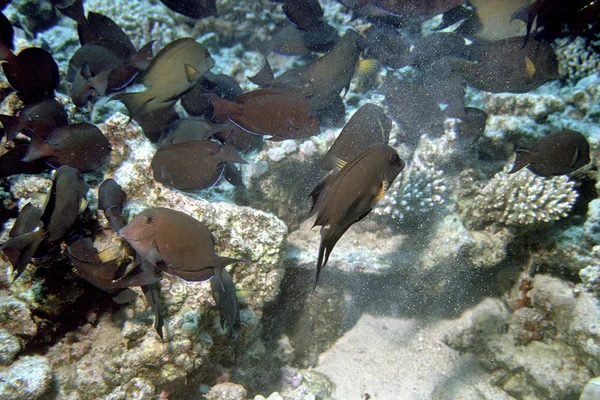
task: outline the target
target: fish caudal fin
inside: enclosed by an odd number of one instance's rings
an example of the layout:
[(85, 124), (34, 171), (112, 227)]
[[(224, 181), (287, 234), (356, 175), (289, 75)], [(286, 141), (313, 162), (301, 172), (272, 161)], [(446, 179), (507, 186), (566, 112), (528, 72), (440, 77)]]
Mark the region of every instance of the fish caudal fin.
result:
[(265, 64), (261, 70), (257, 74), (253, 76), (248, 78), (250, 81), (260, 86), (265, 86), (271, 83), (275, 80), (273, 71), (267, 59), (265, 57)]
[(31, 259), (35, 254), (41, 243), (43, 242), (45, 235), (41, 229), (11, 238), (0, 247), (13, 266), (13, 281), (19, 277), (25, 269)]
[(87, 24), (87, 18), (86, 20), (83, 4), (83, 0), (75, 0), (71, 5), (64, 7), (57, 7), (58, 11), (80, 24)]
[(530, 152), (526, 150), (519, 150), (517, 151), (516, 152), (516, 156), (513, 167), (512, 168), (508, 173), (508, 174), (512, 174), (517, 172), (526, 166), (530, 164)]
[(32, 129), (26, 128), (27, 133), (26, 134), (31, 137), (31, 142), (28, 148), (27, 154), (25, 156), (21, 161), (27, 162), (31, 162), (41, 158), (53, 155), (53, 151), (51, 146), (42, 138), (36, 133)]
[(4, 115), (0, 115), (0, 122), (3, 126), (7, 137), (6, 141), (9, 142), (13, 140), (22, 129), (21, 123), (19, 118), (15, 116)]
[(235, 284), (226, 269), (219, 269), (211, 279), (211, 287), (213, 298), (214, 298), (220, 313), (221, 320), (220, 321), (222, 330), (224, 327), (224, 323), (230, 326), (231, 331), (235, 341), (239, 338), (240, 318), (240, 314), (236, 292)]

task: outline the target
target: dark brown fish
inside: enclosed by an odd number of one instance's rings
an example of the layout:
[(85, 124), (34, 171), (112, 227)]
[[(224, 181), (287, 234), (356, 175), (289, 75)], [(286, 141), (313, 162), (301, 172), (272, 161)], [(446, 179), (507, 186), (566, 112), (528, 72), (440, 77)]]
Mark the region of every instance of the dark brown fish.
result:
[(35, 206), (31, 203), (27, 203), (20, 211), (18, 216), (14, 224), (9, 233), (9, 237), (14, 237), (22, 235), (33, 231), (41, 226), (41, 222), (42, 210)]
[(454, 8), (462, 5), (463, 0), (356, 0), (354, 7), (356, 9), (360, 8), (368, 4), (371, 4), (391, 14), (404, 17), (421, 16), (427, 16), (444, 13)]
[(164, 147), (170, 145), (187, 142), (200, 141), (208, 140), (222, 131), (231, 128), (226, 126), (209, 122), (203, 119), (195, 118), (183, 118), (175, 121), (168, 126), (159, 142), (159, 147)]
[(40, 159), (30, 162), (25, 162), (21, 160), (26, 156), (30, 145), (19, 145), (9, 150), (0, 157), (0, 178), (4, 178), (10, 176), (18, 174), (39, 174), (50, 169), (50, 166), (46, 163), (44, 159)]
[(223, 268), (220, 278), (218, 274), (215, 274), (211, 279), (211, 286), (212, 294), (220, 313), (221, 319), (221, 328), (224, 329), (224, 323), (227, 323), (230, 327), (234, 340), (237, 341), (239, 337), (239, 330), (241, 326), (240, 317), (240, 312), (237, 299), (235, 284), (233, 280), (225, 268)]
[(160, 148), (155, 154), (152, 160), (152, 168), (155, 180), (169, 187), (184, 191), (198, 191), (203, 190), (215, 184), (219, 180), (226, 162), (246, 163), (241, 158), (233, 146), (226, 144), (222, 146), (215, 142), (209, 141), (195, 141), (175, 144)]
[(98, 208), (103, 211), (110, 224), (112, 229), (117, 233), (125, 224), (122, 214), (123, 210), (123, 204), (125, 200), (125, 194), (119, 184), (114, 179), (106, 179), (100, 186), (98, 190)]
[(214, 61), (204, 47), (191, 38), (182, 38), (172, 42), (160, 51), (150, 63), (144, 75), (143, 80), (146, 90), (141, 92), (120, 94), (113, 97), (113, 99), (120, 100), (127, 108), (133, 119), (142, 114), (146, 114), (173, 105), (180, 96), (192, 88), (195, 83), (214, 65)]
[(400, 32), (393, 28), (385, 26), (374, 25), (364, 31), (364, 35), (361, 39), (361, 44), (367, 57), (373, 58), (379, 61), (385, 66), (396, 69), (409, 65), (413, 62), (413, 56), (410, 50), (410, 43), (402, 36)]
[(554, 132), (537, 141), (528, 150), (522, 151), (518, 151), (513, 168), (507, 173), (511, 174), (516, 172), (526, 166), (531, 171), (537, 175), (544, 177), (562, 175), (568, 174), (590, 163), (589, 144), (584, 136), (580, 132), (574, 131), (566, 130)]
[(47, 138), (52, 132), (61, 127), (66, 126), (68, 122), (66, 112), (61, 104), (54, 99), (49, 99), (38, 103), (29, 105), (18, 111), (16, 116), (0, 115), (0, 120), (6, 132), (7, 137), (7, 141), (11, 141), (21, 132), (27, 128), (33, 130), (36, 134), (42, 138)]
[(332, 146), (323, 158), (321, 165), (321, 169), (333, 170), (339, 167), (340, 163), (344, 164), (353, 160), (361, 153), (373, 144), (388, 144), (391, 127), (391, 119), (387, 117), (384, 110), (380, 107), (370, 103), (367, 103), (357, 110), (348, 122), (334, 142)]
[(197, 19), (205, 18), (211, 16), (216, 16), (217, 14), (216, 0), (160, 0), (163, 4), (173, 11), (186, 16), (190, 18)]
[(14, 32), (12, 25), (6, 16), (2, 13), (0, 13), (0, 60), (5, 60), (9, 55), (9, 54), (14, 48), (13, 40)]
[(19, 95), (24, 102), (29, 104), (39, 102), (47, 98), (53, 97), (55, 89), (59, 86), (59, 72), (58, 67), (51, 54), (44, 49), (33, 47), (22, 50), (17, 56), (10, 52), (2, 65), (3, 70), (10, 85)]
[(383, 87), (386, 94), (386, 100), (389, 111), (403, 133), (401, 137), (408, 145), (416, 145), (423, 134), (438, 136), (442, 134), (444, 129), (443, 125), (445, 118), (434, 96), (428, 93), (423, 86), (408, 82), (390, 78), (385, 81)]
[(189, 281), (200, 281), (208, 279), (215, 274), (220, 274), (222, 269), (229, 264), (242, 260), (218, 256), (214, 251), (215, 240), (213, 235), (204, 224), (188, 215), (178, 211), (164, 208), (153, 208), (146, 210), (135, 216), (129, 224), (120, 230), (120, 235), (145, 259), (160, 269)]
[(290, 21), (301, 29), (308, 31), (314, 31), (319, 30), (322, 24), (323, 11), (318, 0), (273, 0), (283, 4), (283, 10)]
[(262, 87), (267, 88), (287, 90), (301, 95), (308, 99), (314, 111), (319, 111), (328, 108), (338, 98), (342, 90), (347, 90), (356, 67), (360, 52), (358, 45), (359, 34), (349, 29), (341, 38), (332, 51), (310, 64), (304, 67), (287, 71), (275, 78), (268, 62), (264, 68), (250, 80)]
[(59, 165), (68, 165), (78, 169), (82, 172), (89, 172), (97, 170), (106, 162), (111, 150), (109, 142), (100, 130), (94, 124), (86, 123), (78, 123), (59, 128), (51, 134), (44, 140), (36, 134), (32, 134), (32, 139), (27, 156), (22, 160), (27, 162), (46, 157), (53, 157)]
[(48, 231), (47, 240), (50, 244), (57, 243), (61, 241), (70, 233), (77, 222), (79, 217), (88, 187), (83, 178), (82, 174), (78, 169), (68, 166), (61, 166), (54, 174), (53, 181), (44, 206), (44, 210), (41, 219), (44, 230)]
[(311, 196), (314, 203), (308, 217), (316, 213), (316, 219), (313, 226), (321, 226), (321, 243), (319, 248), (315, 289), (321, 270), (326, 264), (333, 248), (342, 235), (355, 223), (366, 217), (381, 198), (405, 165), (393, 148), (384, 144), (375, 144), (360, 153), (355, 159), (348, 163), (336, 174), (330, 174), (312, 191)]
[(224, 74), (213, 74), (207, 71), (202, 78), (196, 82), (190, 90), (181, 96), (181, 104), (188, 113), (193, 116), (199, 116), (207, 114), (210, 103), (205, 100), (202, 96), (207, 93), (216, 95), (229, 100), (234, 100), (237, 96), (242, 94), (243, 91), (234, 79)]
[(179, 114), (175, 110), (174, 104), (171, 104), (148, 113), (142, 113), (132, 117), (141, 127), (146, 137), (152, 142), (156, 142), (160, 140), (168, 126), (170, 125), (179, 118)]
[(549, 81), (559, 77), (557, 56), (549, 43), (530, 39), (525, 43), (523, 38), (515, 37), (483, 45), (479, 45), (472, 51), (472, 57), (476, 62), (455, 59), (447, 61), (454, 63), (457, 71), (461, 74), (468, 84), (481, 90), (492, 92), (506, 92), (521, 93), (530, 91)]

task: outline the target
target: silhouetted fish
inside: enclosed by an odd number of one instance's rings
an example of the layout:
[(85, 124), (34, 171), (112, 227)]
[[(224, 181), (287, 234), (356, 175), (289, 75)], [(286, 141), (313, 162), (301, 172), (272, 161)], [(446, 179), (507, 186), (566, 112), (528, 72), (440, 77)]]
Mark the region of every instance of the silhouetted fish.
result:
[(517, 156), (513, 168), (507, 173), (511, 174), (516, 172), (526, 166), (531, 171), (537, 175), (545, 177), (568, 174), (590, 163), (589, 144), (584, 136), (580, 132), (574, 131), (566, 130), (554, 132), (537, 141), (528, 150), (522, 151), (517, 151)]
[(457, 70), (464, 78), (468, 84), (481, 90), (492, 92), (505, 92), (522, 93), (535, 89), (548, 81), (559, 78), (557, 57), (549, 43), (541, 42), (531, 39), (525, 43), (523, 38), (515, 37), (483, 45), (477, 45), (471, 55), (476, 62), (471, 62), (464, 60), (453, 59), (446, 61), (455, 65)]
[(199, 19), (217, 15), (216, 0), (160, 0), (163, 4), (173, 11), (194, 19)]
[(340, 162), (344, 164), (354, 159), (359, 154), (374, 144), (388, 144), (391, 127), (391, 121), (386, 115), (383, 109), (371, 103), (367, 103), (357, 110), (345, 126), (321, 162), (321, 168), (328, 170), (339, 169)]
[(155, 180), (169, 187), (184, 191), (197, 191), (205, 189), (215, 184), (219, 179), (223, 171), (224, 163), (229, 162), (245, 163), (232, 145), (228, 144), (221, 146), (215, 142), (205, 140), (180, 143), (163, 147), (156, 152), (152, 160), (152, 168)]
[(235, 285), (231, 277), (225, 268), (222, 269), (221, 278), (216, 274), (211, 279), (211, 287), (213, 298), (214, 298), (220, 313), (221, 319), (221, 328), (224, 328), (224, 323), (227, 323), (230, 327), (234, 340), (237, 340), (239, 336), (239, 330), (241, 325), (240, 320), (240, 313), (237, 298)]
[(6, 16), (2, 13), (0, 13), (0, 60), (4, 60), (8, 55), (14, 48), (13, 40), (14, 32), (12, 25)]
[(486, 112), (480, 109), (472, 107), (465, 108), (463, 113), (460, 117), (460, 122), (458, 126), (458, 136), (457, 138), (461, 147), (465, 150), (469, 149), (484, 133), (488, 116)]
[(161, 138), (159, 142), (159, 147), (164, 147), (170, 145), (187, 142), (198, 141), (204, 141), (209, 139), (223, 130), (230, 129), (223, 125), (211, 123), (203, 119), (195, 118), (183, 118), (175, 121), (169, 125)]
[(364, 49), (366, 55), (377, 60), (387, 67), (397, 69), (409, 65), (413, 62), (413, 56), (410, 50), (410, 43), (396, 29), (386, 26), (373, 25), (366, 30), (361, 38), (361, 45)]
[(27, 203), (20, 211), (18, 216), (14, 224), (9, 233), (9, 237), (14, 237), (22, 235), (33, 231), (39, 227), (41, 222), (42, 210), (36, 207), (31, 203)]
[(125, 194), (119, 184), (113, 179), (105, 179), (98, 189), (98, 208), (103, 211), (110, 224), (112, 229), (117, 233), (126, 224), (122, 216), (123, 208), (123, 204), (125, 200)]
[(190, 38), (184, 38), (173, 41), (160, 51), (151, 62), (143, 78), (143, 83), (147, 89), (143, 92), (119, 94), (112, 98), (121, 101), (127, 108), (131, 117), (135, 119), (139, 114), (146, 114), (169, 106), (175, 103), (177, 98), (192, 88), (195, 82), (214, 65), (214, 61), (206, 49), (194, 40)]
[(33, 47), (22, 50), (17, 56), (10, 52), (2, 65), (3, 70), (10, 85), (19, 95), (24, 102), (29, 104), (38, 102), (53, 96), (54, 90), (58, 87), (59, 81), (59, 72), (58, 67), (51, 54), (44, 49)]
[(32, 134), (32, 139), (27, 156), (22, 160), (28, 162), (45, 157), (52, 157), (57, 160), (58, 165), (68, 165), (78, 169), (82, 172), (88, 172), (95, 171), (103, 165), (109, 156), (111, 149), (108, 141), (101, 131), (94, 124), (86, 123), (78, 123), (58, 128), (44, 140), (35, 133)]
[(222, 269), (229, 264), (241, 261), (237, 259), (218, 256), (214, 250), (215, 241), (214, 237), (204, 224), (188, 215), (178, 211), (164, 208), (150, 208), (135, 216), (129, 224), (120, 230), (120, 234), (142, 257), (160, 269), (189, 281), (200, 281), (208, 279), (215, 274), (221, 274)]
[(173, 103), (148, 113), (141, 113), (132, 118), (139, 124), (143, 131), (145, 136), (152, 142), (156, 142), (160, 140), (168, 126), (178, 119), (179, 115), (176, 111)]
[(50, 166), (46, 163), (44, 159), (40, 159), (29, 162), (21, 161), (26, 155), (30, 145), (19, 145), (9, 150), (0, 157), (0, 178), (4, 178), (10, 176), (18, 174), (39, 174), (50, 169)]
[(422, 86), (402, 80), (390, 79), (386, 79), (382, 87), (386, 94), (386, 100), (390, 114), (404, 133), (401, 138), (411, 145), (417, 144), (422, 134), (438, 136), (443, 133), (443, 123), (445, 119), (441, 110), (435, 98)]
[[(4, 115), (0, 115), (0, 120), (6, 132), (7, 137), (7, 141), (11, 141), (21, 132), (27, 128), (33, 130), (36, 134), (42, 138), (47, 138), (50, 133), (63, 126), (66, 126), (68, 122), (66, 112), (61, 104), (52, 98), (39, 103), (29, 105), (18, 111), (15, 116)], [(27, 129), (23, 134), (28, 134)]]
[(310, 104), (303, 96), (288, 91), (280, 90), (259, 89), (254, 91), (248, 92), (236, 97), (236, 103), (230, 102), (213, 95), (207, 95), (213, 106), (212, 120), (221, 123), (228, 119), (249, 133), (269, 136), (268, 140), (278, 140), (295, 139), (309, 137), (320, 133), (319, 122), (313, 114)]
[(375, 144), (366, 149), (353, 160), (348, 163), (336, 174), (330, 174), (319, 184), (313, 190), (310, 195), (313, 203), (309, 217), (316, 213), (316, 219), (313, 226), (321, 226), (321, 241), (319, 249), (315, 287), (316, 288), (321, 269), (325, 266), (336, 243), (347, 230), (355, 223), (367, 216), (405, 165), (394, 149), (387, 145), (381, 144)]

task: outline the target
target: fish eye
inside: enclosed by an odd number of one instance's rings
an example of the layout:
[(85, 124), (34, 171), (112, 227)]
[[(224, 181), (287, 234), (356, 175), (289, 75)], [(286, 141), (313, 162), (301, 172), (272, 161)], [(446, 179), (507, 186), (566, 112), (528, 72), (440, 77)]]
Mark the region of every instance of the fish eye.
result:
[(154, 217), (150, 215), (149, 214), (146, 218), (146, 223), (149, 224), (149, 225), (154, 223)]

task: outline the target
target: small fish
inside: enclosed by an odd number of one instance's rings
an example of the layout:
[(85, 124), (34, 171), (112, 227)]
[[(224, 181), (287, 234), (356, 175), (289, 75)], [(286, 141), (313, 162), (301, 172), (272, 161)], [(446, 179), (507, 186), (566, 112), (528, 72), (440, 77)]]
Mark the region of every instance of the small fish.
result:
[(18, 93), (20, 98), (27, 104), (36, 103), (52, 97), (59, 84), (59, 73), (58, 66), (50, 53), (41, 48), (34, 47), (30, 47), (23, 50), (16, 55), (9, 51), (5, 60), (2, 64), (2, 68), (10, 86)]
[(200, 281), (208, 279), (215, 274), (221, 274), (222, 269), (228, 265), (242, 260), (218, 256), (214, 251), (215, 240), (213, 235), (204, 224), (188, 215), (181, 212), (165, 208), (152, 208), (143, 211), (118, 232), (142, 257), (160, 269), (189, 281)]
[(345, 126), (321, 162), (321, 168), (327, 170), (342, 169), (338, 167), (340, 163), (346, 163), (352, 160), (359, 154), (374, 144), (388, 144), (391, 127), (391, 121), (386, 115), (384, 110), (380, 107), (370, 103), (367, 103), (357, 110)]
[(232, 145), (228, 144), (221, 146), (215, 142), (205, 140), (179, 143), (160, 148), (155, 154), (151, 164), (155, 180), (169, 187), (184, 191), (199, 191), (214, 185), (219, 179), (227, 162), (245, 163)]
[(0, 115), (0, 120), (6, 132), (7, 137), (7, 141), (12, 141), (18, 134), (27, 128), (31, 129), (39, 136), (45, 139), (51, 133), (57, 129), (68, 124), (67, 115), (63, 106), (54, 99), (49, 99), (39, 103), (31, 104), (18, 111), (15, 116), (4, 115)]
[(277, 141), (310, 137), (320, 133), (319, 121), (313, 114), (310, 104), (304, 97), (289, 91), (266, 89), (260, 89), (245, 93), (237, 97), (233, 103), (213, 95), (207, 95), (213, 106), (213, 119), (217, 122), (223, 122), (227, 118), (244, 130), (253, 134), (269, 136), (269, 140)]
[(458, 133), (457, 138), (459, 144), (463, 150), (468, 150), (483, 134), (485, 130), (488, 117), (488, 114), (484, 111), (480, 109), (472, 107), (465, 108), (463, 113), (460, 117), (460, 121), (458, 127)]
[(345, 164), (337, 174), (330, 174), (314, 188), (310, 195), (312, 199), (312, 207), (308, 217), (316, 214), (316, 219), (313, 226), (320, 226), (321, 241), (318, 254), (316, 279), (314, 289), (317, 284), (321, 270), (326, 264), (335, 245), (344, 233), (355, 223), (367, 216), (397, 176), (403, 169), (405, 164), (392, 147), (384, 144), (375, 144), (363, 151), (353, 160)]
[(139, 114), (146, 114), (169, 106), (175, 103), (178, 97), (190, 90), (196, 82), (209, 70), (214, 66), (214, 61), (207, 50), (201, 45), (191, 38), (183, 38), (174, 41), (169, 44), (158, 53), (150, 63), (143, 78), (143, 82), (146, 90), (141, 92), (133, 93), (125, 93), (113, 96), (113, 100), (120, 100), (127, 108), (131, 117), (135, 119)]
[(524, 150), (517, 151), (517, 155), (513, 167), (507, 174), (515, 173), (524, 167), (526, 167), (538, 176), (546, 177), (569, 174), (586, 165), (590, 162), (589, 145), (586, 139), (581, 133), (576, 131), (565, 130), (552, 133), (534, 143), (528, 150)]
[(165, 147), (169, 145), (188, 142), (208, 140), (222, 131), (229, 128), (226, 126), (212, 123), (200, 118), (184, 118), (175, 121), (169, 125), (159, 141), (159, 148)]
[(241, 325), (240, 320), (240, 313), (236, 291), (235, 284), (226, 269), (223, 268), (220, 278), (217, 273), (210, 279), (213, 298), (214, 298), (220, 313), (221, 319), (221, 327), (224, 328), (224, 323), (228, 323), (235, 341), (239, 338), (239, 330)]
[(163, 4), (171, 10), (179, 14), (181, 14), (194, 19), (200, 19), (212, 16), (216, 16), (217, 14), (216, 0), (160, 0)]
[(119, 184), (113, 179), (105, 179), (98, 189), (98, 208), (103, 211), (110, 224), (112, 229), (117, 233), (125, 224), (122, 214), (123, 210), (123, 204), (125, 200), (125, 194)]
[(89, 172), (97, 170), (106, 162), (111, 150), (109, 142), (100, 130), (94, 124), (86, 123), (78, 123), (59, 128), (51, 134), (44, 140), (34, 132), (31, 134), (32, 142), (29, 147), (29, 151), (22, 161), (29, 162), (45, 157), (52, 157), (60, 165), (68, 165), (78, 169), (82, 172)]

